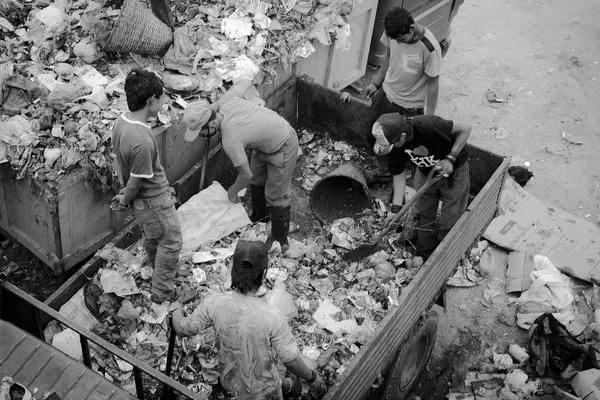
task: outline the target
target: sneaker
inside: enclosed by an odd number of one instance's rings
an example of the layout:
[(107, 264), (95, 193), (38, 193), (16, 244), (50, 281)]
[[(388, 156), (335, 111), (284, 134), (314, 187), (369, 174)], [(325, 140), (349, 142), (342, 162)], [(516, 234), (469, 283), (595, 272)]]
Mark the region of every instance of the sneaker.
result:
[(369, 186), (377, 184), (384, 184), (392, 182), (393, 178), (393, 177), (390, 173), (382, 174), (378, 172), (377, 172), (367, 177), (366, 176), (366, 181)]
[(150, 300), (156, 303), (162, 303), (166, 301), (172, 302), (176, 301), (182, 304), (188, 303), (197, 297), (198, 292), (195, 290), (174, 289), (169, 295), (162, 297), (152, 293)]

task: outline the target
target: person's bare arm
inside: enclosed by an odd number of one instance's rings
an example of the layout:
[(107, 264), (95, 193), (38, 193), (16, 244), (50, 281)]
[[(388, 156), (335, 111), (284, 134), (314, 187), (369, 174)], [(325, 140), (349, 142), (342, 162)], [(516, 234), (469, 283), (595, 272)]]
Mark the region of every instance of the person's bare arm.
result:
[(371, 98), (381, 87), (385, 79), (386, 74), (389, 67), (390, 57), (390, 50), (389, 46), (386, 50), (386, 54), (378, 72), (375, 77), (372, 83), (367, 86), (364, 90), (367, 99)]
[(434, 78), (428, 77), (428, 85), (426, 106), (426, 110), (425, 115), (435, 115), (435, 111), (437, 106), (439, 93), (439, 76)]
[[(307, 381), (311, 379), (313, 375), (313, 371), (306, 365), (300, 356), (297, 356), (294, 360), (284, 363), (286, 367), (291, 373), (304, 380)], [(322, 378), (319, 374), (314, 371), (316, 375), (316, 380), (309, 384), (314, 391), (320, 391), (324, 386), (324, 382)]]
[(249, 165), (248, 161), (245, 161), (241, 166), (237, 167), (238, 175), (236, 180), (228, 190), (228, 199), (232, 202), (238, 204), (240, 200), (236, 193), (248, 186), (253, 176), (252, 172)]
[(130, 204), (133, 199), (135, 198), (142, 186), (143, 180), (145, 178), (130, 177), (124, 189), (121, 189), (120, 193), (114, 196), (111, 201), (111, 209), (119, 211), (125, 211)]
[(456, 138), (449, 155), (449, 157), (440, 161), (435, 165), (434, 170), (437, 171), (441, 174), (446, 176), (450, 174), (454, 171), (454, 161), (447, 158), (453, 158), (455, 159), (467, 143), (469, 137), (472, 130), (472, 126), (466, 123), (454, 120), (452, 132)]

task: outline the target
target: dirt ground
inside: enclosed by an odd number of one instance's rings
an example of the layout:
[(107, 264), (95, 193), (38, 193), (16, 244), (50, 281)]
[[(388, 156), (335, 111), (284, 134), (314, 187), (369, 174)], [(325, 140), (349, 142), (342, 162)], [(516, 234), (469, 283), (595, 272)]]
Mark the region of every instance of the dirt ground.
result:
[[(452, 46), (444, 60), (437, 114), (446, 118), (465, 121), (474, 125), (469, 142), (513, 159), (513, 164), (520, 165), (529, 161), (534, 177), (524, 188), (540, 200), (584, 219), (600, 224), (600, 115), (597, 108), (600, 103), (600, 10), (596, 1), (576, 0), (566, 2), (546, 0), (465, 1), (452, 25)], [(486, 282), (472, 288), (448, 288), (446, 313), (439, 307), (440, 318), (436, 346), (427, 371), (414, 395), (424, 399), (443, 399), (450, 389), (460, 389), (461, 378), (468, 366), (477, 366), (493, 349), (500, 354), (512, 343), (526, 346), (526, 331), (517, 327), (515, 321), (515, 306), (510, 304), (511, 296), (503, 295), (507, 253), (500, 249), (493, 249), (497, 267)], [(483, 291), (490, 287), (501, 289), (502, 294), (492, 299), (491, 305), (484, 299)], [(486, 98), (487, 89), (509, 101), (495, 104), (489, 103)], [(579, 302), (580, 317), (583, 324), (591, 310)], [(563, 132), (583, 144), (575, 145), (562, 138)], [(588, 286), (580, 283), (573, 290), (580, 292)]]

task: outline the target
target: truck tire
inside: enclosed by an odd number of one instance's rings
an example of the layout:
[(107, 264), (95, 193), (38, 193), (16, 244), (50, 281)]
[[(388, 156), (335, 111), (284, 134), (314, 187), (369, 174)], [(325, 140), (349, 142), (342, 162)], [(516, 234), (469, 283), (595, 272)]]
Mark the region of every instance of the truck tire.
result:
[(437, 333), (437, 326), (438, 316), (435, 311), (429, 311), (415, 326), (408, 340), (399, 349), (396, 357), (391, 367), (385, 388), (383, 400), (401, 400), (408, 399), (410, 394), (418, 382), (428, 362), (434, 347)]

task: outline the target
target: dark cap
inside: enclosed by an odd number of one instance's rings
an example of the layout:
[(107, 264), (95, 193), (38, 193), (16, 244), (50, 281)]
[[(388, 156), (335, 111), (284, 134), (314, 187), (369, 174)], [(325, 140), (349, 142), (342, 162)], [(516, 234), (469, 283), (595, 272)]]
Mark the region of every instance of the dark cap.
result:
[(406, 130), (406, 124), (404, 118), (398, 113), (389, 113), (381, 115), (373, 126), (372, 133), (376, 140), (374, 147), (374, 152), (379, 155), (387, 155), (392, 149), (393, 145), (401, 136)]
[(262, 270), (267, 269), (268, 263), (268, 251), (265, 243), (258, 241), (247, 241), (243, 240), (238, 242), (234, 252), (232, 269), (242, 271), (240, 272)]

